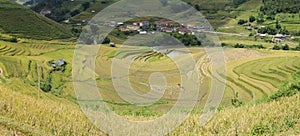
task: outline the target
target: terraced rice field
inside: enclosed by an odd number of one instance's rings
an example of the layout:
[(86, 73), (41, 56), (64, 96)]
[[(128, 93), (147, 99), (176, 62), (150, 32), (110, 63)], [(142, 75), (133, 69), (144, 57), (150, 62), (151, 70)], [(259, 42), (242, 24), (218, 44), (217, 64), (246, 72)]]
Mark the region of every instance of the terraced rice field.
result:
[(278, 90), (281, 85), (286, 81), (290, 79), (293, 73), (299, 71), (300, 67), (300, 54), (296, 53), (288, 52), (283, 53), (277, 52), (279, 53), (266, 54), (260, 57), (256, 56), (252, 58), (251, 57), (246, 59), (233, 61), (228, 63), (227, 68), (227, 85), (229, 90), (234, 93), (237, 92), (240, 94), (242, 100), (247, 101), (252, 100), (256, 100), (260, 99), (265, 96), (267, 96), (274, 92)]
[[(293, 73), (300, 69), (300, 56), (298, 52), (290, 51), (286, 52), (262, 50), (232, 49), (224, 49), (227, 65), (227, 75), (222, 75), (219, 77), (226, 77), (226, 88), (223, 100), (224, 105), (230, 105), (230, 102), (236, 93), (239, 93), (239, 98), (245, 102), (253, 101), (257, 100), (274, 92), (280, 87), (283, 82), (290, 78)], [(99, 79), (99, 86), (102, 87), (108, 98), (115, 98), (114, 90), (111, 81), (111, 72), (110, 67), (112, 58), (120, 59), (135, 55), (135, 65), (138, 68), (130, 70), (135, 73), (131, 80), (133, 87), (144, 93), (149, 90), (147, 74), (155, 69), (163, 70), (166, 74), (170, 75), (168, 88), (167, 89), (170, 94), (166, 100), (174, 100), (177, 96), (178, 84), (181, 82), (176, 78), (172, 77), (171, 73), (177, 73), (176, 66), (166, 55), (154, 51), (150, 48), (133, 48), (129, 46), (121, 49), (102, 46), (97, 59), (96, 66), (96, 72)], [(42, 67), (44, 79), (48, 76), (47, 71), (51, 68), (47, 65), (47, 61), (65, 58), (70, 65), (67, 65), (67, 72), (62, 79), (69, 82), (71, 76), (73, 53), (74, 50), (72, 46), (59, 46), (60, 43), (36, 43), (33, 41), (22, 45), (11, 43), (0, 43), (0, 67), (3, 69), (5, 77), (26, 77), (34, 82), (37, 78), (36, 65), (38, 62)], [(212, 76), (210, 59), (203, 48), (190, 48), (195, 59), (201, 75), (201, 90), (199, 98), (200, 103), (204, 104), (209, 95), (209, 91), (211, 87), (211, 79), (216, 77)], [(72, 91), (72, 86), (68, 84), (64, 90), (73, 95)], [(33, 62), (28, 69), (30, 59)], [(170, 96), (172, 91), (174, 96)], [(144, 76), (145, 79), (139, 78)], [(62, 76), (58, 74), (57, 77)], [(135, 54), (141, 54), (138, 56)], [(118, 101), (120, 99), (116, 97)]]
[(21, 46), (22, 47), (18, 46), (20, 47), (13, 45), (9, 45), (1, 44), (0, 42), (0, 55), (7, 56), (23, 56), (30, 55), (30, 51), (29, 51), (23, 47)]

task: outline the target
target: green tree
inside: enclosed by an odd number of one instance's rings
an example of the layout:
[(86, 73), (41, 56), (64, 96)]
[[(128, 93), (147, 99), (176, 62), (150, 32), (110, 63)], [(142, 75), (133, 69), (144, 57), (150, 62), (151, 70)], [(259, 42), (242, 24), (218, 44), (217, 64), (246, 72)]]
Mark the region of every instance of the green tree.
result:
[(278, 20), (276, 20), (276, 29), (281, 29), (281, 25), (280, 25)]
[(90, 6), (90, 2), (86, 2), (82, 4), (83, 9), (84, 11), (88, 9)]
[(281, 48), (284, 50), (289, 50), (289, 48), (290, 50), (289, 45), (285, 44), (286, 45)]
[(295, 49), (295, 50), (300, 51), (300, 42), (299, 44)]
[(41, 82), (41, 90), (43, 90), (45, 92), (50, 92), (52, 88), (52, 76), (50, 72), (48, 75), (48, 77), (47, 81)]
[(253, 16), (250, 16), (249, 18), (249, 22), (251, 22), (251, 23), (255, 21), (257, 19)]
[(200, 11), (200, 5), (198, 4), (196, 4), (195, 7), (196, 10)]
[(239, 99), (239, 95), (238, 92), (236, 92), (234, 98), (231, 99), (231, 102), (234, 107), (239, 107), (244, 103)]
[(281, 49), (280, 46), (276, 45), (274, 45), (273, 50), (280, 50)]
[(243, 24), (247, 23), (247, 21), (242, 19), (241, 18), (238, 22), (239, 25), (243, 25)]
[(102, 44), (109, 44), (110, 42), (110, 38), (106, 37), (103, 41)]

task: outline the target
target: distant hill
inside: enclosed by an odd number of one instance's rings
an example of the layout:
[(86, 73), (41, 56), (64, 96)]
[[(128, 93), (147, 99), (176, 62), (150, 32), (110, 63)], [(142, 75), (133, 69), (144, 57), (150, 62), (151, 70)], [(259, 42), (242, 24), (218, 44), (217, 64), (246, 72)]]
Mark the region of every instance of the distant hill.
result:
[[(47, 14), (46, 16), (58, 22), (61, 22), (67, 19), (69, 19), (74, 22), (80, 22), (83, 20), (90, 20), (95, 14), (103, 9), (120, 0), (73, 0), (75, 1), (67, 0), (38, 0), (40, 1), (30, 8), (39, 13), (44, 10), (48, 10), (51, 11), (51, 14)], [(214, 1), (206, 0), (182, 0), (189, 4), (202, 12), (211, 21), (214, 26), (219, 26), (225, 23), (227, 18), (232, 18), (235, 16), (230, 16), (230, 12), (236, 10), (238, 6), (249, 0), (212, 0)], [(91, 13), (94, 9), (95, 13)], [(165, 0), (160, 0), (163, 1)]]
[(8, 0), (0, 0), (0, 30), (5, 31), (2, 33), (6, 33), (20, 37), (30, 38), (37, 39), (63, 39), (72, 37), (72, 33), (61, 25), (47, 18), (43, 17), (24, 7), (16, 3), (12, 2)]

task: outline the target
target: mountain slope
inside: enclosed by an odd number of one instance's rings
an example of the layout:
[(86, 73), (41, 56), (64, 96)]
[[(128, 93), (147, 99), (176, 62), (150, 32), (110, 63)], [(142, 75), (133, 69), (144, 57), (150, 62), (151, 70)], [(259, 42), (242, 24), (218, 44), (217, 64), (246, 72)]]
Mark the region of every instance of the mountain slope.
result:
[(37, 39), (61, 39), (73, 37), (70, 31), (65, 28), (61, 25), (37, 14), (28, 9), (27, 9), (20, 5), (16, 3), (12, 2), (8, 0), (0, 0), (0, 30), (4, 31), (4, 33), (15, 35), (19, 37), (23, 37)]

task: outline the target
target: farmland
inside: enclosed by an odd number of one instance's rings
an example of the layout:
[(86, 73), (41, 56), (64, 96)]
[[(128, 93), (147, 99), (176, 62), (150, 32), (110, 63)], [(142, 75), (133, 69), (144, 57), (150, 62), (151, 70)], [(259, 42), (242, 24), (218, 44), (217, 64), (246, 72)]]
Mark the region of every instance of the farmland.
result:
[[(176, 115), (186, 110), (186, 106), (193, 106), (190, 115), (177, 127), (167, 135), (173, 136), (184, 135), (300, 135), (300, 48), (299, 25), (300, 17), (297, 12), (299, 4), (292, 0), (285, 2), (270, 0), (259, 1), (255, 0), (183, 0), (204, 14), (217, 32), (203, 31), (215, 34), (222, 48), (221, 52), (215, 53), (215, 47), (206, 47), (206, 41), (202, 42), (198, 46), (188, 45), (180, 47), (169, 46), (170, 41), (160, 45), (144, 46), (150, 43), (151, 35), (162, 31), (146, 29), (147, 33), (140, 36), (139, 31), (127, 31), (129, 35), (116, 28), (105, 39), (109, 41), (94, 50), (97, 45), (86, 46), (97, 54), (88, 53), (81, 56), (79, 50), (84, 49), (80, 40), (76, 43), (76, 36), (80, 34), (82, 26), (99, 11), (120, 0), (96, 0), (92, 1), (82, 0), (68, 1), (56, 0), (50, 1), (46, 0), (27, 7), (36, 11), (49, 10), (53, 12), (45, 17), (17, 4), (7, 0), (0, 0), (0, 135), (18, 135), (22, 136), (33, 135), (111, 135), (98, 128), (95, 124), (108, 124), (115, 121), (116, 125), (106, 126), (112, 129), (118, 127), (116, 131), (127, 132), (131, 135), (138, 133), (143, 134), (155, 125), (142, 127), (136, 129), (132, 126), (128, 126), (111, 117), (108, 113), (116, 113), (119, 117), (133, 121), (150, 121), (167, 115), (179, 103), (184, 102), (184, 107), (170, 114)], [(81, 99), (81, 93), (89, 94), (94, 86), (88, 84), (78, 92), (77, 84), (86, 82), (94, 81), (96, 90), (92, 100)], [(90, 119), (91, 115), (85, 111), (86, 107), (99, 110), (105, 120), (95, 121)], [(130, 89), (145, 101), (133, 102), (129, 99), (124, 99), (124, 96), (131, 96)], [(161, 19), (149, 17), (128, 20), (130, 24), (146, 20)], [(199, 90), (195, 100), (180, 98), (193, 94), (193, 89)], [(283, 40), (277, 42), (274, 35), (280, 33), (289, 35)], [(190, 79), (197, 79), (198, 86), (194, 86), (185, 82)], [(201, 121), (208, 115), (214, 115), (204, 126)], [(170, 119), (164, 122), (166, 126), (177, 121)], [(171, 36), (180, 39), (180, 34), (173, 31)], [(226, 65), (215, 65), (214, 60), (222, 61)], [(266, 28), (266, 33), (263, 37), (257, 33)], [(183, 37), (184, 42), (190, 42), (191, 38)], [(224, 55), (224, 58), (214, 58), (214, 55)], [(80, 74), (93, 76), (76, 78)], [(220, 99), (220, 105), (210, 104)], [(91, 35), (85, 35), (95, 44)], [(194, 69), (185, 74), (185, 68)], [(100, 105), (83, 105), (94, 102)], [(214, 99), (214, 95), (223, 96), (218, 99)], [(150, 100), (155, 97), (155, 102), (144, 102)], [(251, 22), (250, 16), (254, 16), (255, 21)], [(117, 126), (127, 126), (123, 130)], [(224, 90), (220, 89), (220, 85), (224, 85)], [(281, 6), (274, 7), (268, 3)], [(167, 1), (160, 0), (163, 5)], [(166, 128), (155, 129), (161, 131)], [(91, 62), (92, 57), (96, 62)], [(89, 26), (87, 31), (93, 28)], [(195, 105), (189, 104), (195, 101)]]
[[(229, 48), (224, 51), (227, 63), (227, 72), (226, 76), (227, 82), (225, 94), (223, 101), (223, 105), (230, 106), (230, 101), (238, 91), (240, 99), (247, 103), (256, 101), (263, 97), (267, 96), (276, 91), (281, 85), (281, 83), (291, 78), (291, 75), (298, 70), (300, 65), (299, 58), (300, 56), (298, 52), (292, 51), (253, 50), (247, 49), (235, 49)], [(75, 96), (71, 86), (71, 70), (74, 47), (70, 42), (45, 42), (39, 45), (35, 44), (35, 40), (30, 41), (22, 46), (18, 46), (19, 43), (2, 42), (1, 47), (1, 53), (2, 55), (0, 64), (8, 81), (7, 84), (11, 84), (12, 88), (15, 88), (12, 83), (14, 78), (26, 78), (29, 80), (27, 84), (36, 86), (37, 76), (36, 64), (42, 65), (43, 81), (47, 80), (51, 67), (47, 65), (48, 61), (64, 58), (68, 63), (65, 73), (57, 72), (52, 72), (53, 86), (59, 93), (53, 93), (59, 96), (68, 99), (74, 100)], [(168, 57), (156, 52), (150, 51), (146, 48), (141, 48), (136, 52), (146, 52), (135, 58), (134, 67), (130, 70), (133, 76), (131, 77), (132, 85), (135, 89), (144, 93), (148, 91), (147, 82), (149, 74), (155, 69), (160, 69), (170, 76), (168, 80), (168, 87), (167, 91), (171, 94), (173, 89), (173, 95), (166, 96), (161, 100), (169, 103), (168, 106), (171, 106), (174, 98), (175, 101), (178, 88), (174, 88), (180, 81), (176, 73), (178, 73), (175, 63), (171, 61)], [(122, 49), (118, 52), (116, 48), (106, 46), (102, 46), (99, 53), (96, 64), (96, 72), (99, 78), (98, 82), (99, 86), (104, 93), (104, 97), (109, 101), (122, 102), (113, 89), (110, 70), (112, 59), (121, 59), (128, 56), (133, 53), (134, 54), (133, 50)], [(189, 49), (193, 53), (193, 57), (198, 61), (199, 70), (204, 79), (199, 98), (202, 104), (206, 101), (208, 91), (210, 87), (204, 84), (211, 82), (211, 65), (204, 49), (200, 47), (194, 47)], [(165, 107), (166, 105), (163, 104), (159, 106)], [(64, 46), (59, 46), (60, 43)]]
[[(93, 126), (83, 114), (77, 104), (75, 94), (73, 90), (71, 75), (73, 56), (75, 47), (73, 42), (32, 40), (24, 39), (18, 39), (23, 42), (15, 43), (4, 41), (0, 41), (1, 51), (0, 66), (3, 70), (5, 76), (1, 78), (1, 102), (2, 108), (6, 109), (1, 111), (1, 124), (14, 130), (5, 133), (15, 132), (28, 135), (33, 134), (42, 135), (46, 134), (63, 135), (70, 135), (103, 134)], [(296, 105), (299, 95), (276, 102), (259, 104), (256, 106), (251, 106), (274, 93), (280, 88), (285, 81), (292, 79), (292, 75), (300, 69), (300, 54), (296, 51), (278, 51), (266, 49), (243, 49), (225, 48), (224, 51), (226, 62), (226, 76), (222, 76), (227, 78), (225, 93), (220, 107), (227, 107), (218, 112), (214, 119), (205, 127), (199, 127), (195, 121), (199, 116), (197, 113), (201, 112), (210, 92), (211, 74), (211, 65), (209, 57), (206, 53), (204, 48), (200, 47), (191, 47), (190, 50), (194, 59), (197, 60), (197, 65), (201, 75), (201, 84), (197, 107), (189, 119), (172, 133), (189, 134), (212, 134), (237, 133), (231, 128), (235, 121), (230, 118), (232, 116), (245, 115), (239, 119), (241, 126), (250, 126), (242, 128), (238, 127), (238, 133), (243, 134), (251, 134), (255, 127), (266, 127), (268, 135), (274, 128), (277, 132), (278, 125), (267, 127), (263, 118), (277, 118), (279, 115), (268, 113), (259, 109), (269, 108), (278, 112), (287, 117), (287, 119), (300, 117), (295, 110), (293, 117), (289, 117), (287, 112), (282, 112), (283, 108), (274, 108), (283, 105), (290, 105), (291, 108)], [(97, 83), (100, 92), (104, 99), (113, 110), (120, 115), (132, 118), (141, 116), (147, 118), (153, 118), (161, 115), (167, 112), (174, 104), (180, 92), (180, 86), (177, 84), (180, 83), (179, 72), (175, 63), (167, 56), (143, 47), (138, 49), (129, 47), (121, 49), (119, 44), (117, 47), (110, 47), (107, 45), (102, 45), (98, 54), (96, 63)], [(111, 67), (113, 59), (123, 59), (135, 54), (143, 51), (144, 53), (135, 58), (130, 70), (131, 76), (129, 77), (133, 89), (142, 94), (150, 91), (148, 80), (149, 75), (159, 69), (166, 75), (168, 83), (165, 94), (158, 102), (151, 106), (146, 107), (137, 107), (128, 103), (120, 98), (114, 89), (111, 77)], [(40, 99), (37, 99), (37, 64), (40, 64), (42, 68), (42, 82), (46, 83), (51, 79), (50, 83), (52, 88), (49, 92), (42, 92)], [(54, 71), (47, 63), (52, 60), (57, 60), (64, 57), (68, 64), (64, 72), (58, 71)], [(231, 101), (238, 92), (238, 98), (245, 106), (238, 108), (234, 108)], [(261, 118), (251, 123), (245, 119), (252, 115), (245, 112), (250, 110), (254, 114), (259, 114)], [(288, 127), (280, 131), (285, 133), (295, 134), (298, 126), (297, 122), (294, 128)], [(279, 121), (281, 125), (285, 120), (281, 119)], [(62, 125), (69, 129), (60, 129)], [(66, 124), (64, 120), (69, 120)], [(218, 124), (218, 129), (214, 124)], [(7, 131), (4, 127), (2, 131)], [(39, 127), (31, 128), (38, 125)]]

